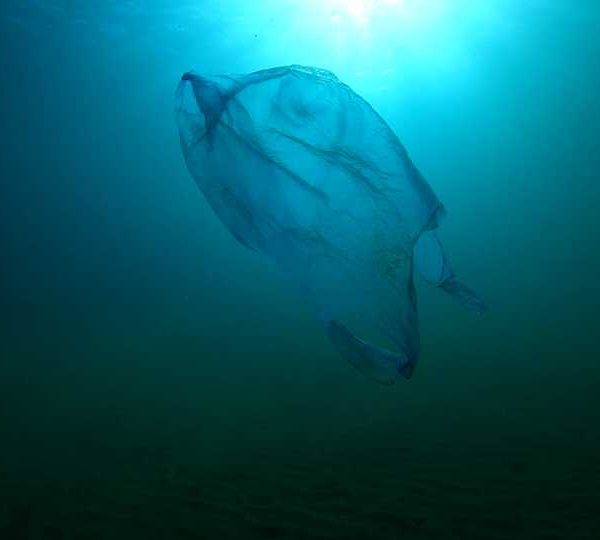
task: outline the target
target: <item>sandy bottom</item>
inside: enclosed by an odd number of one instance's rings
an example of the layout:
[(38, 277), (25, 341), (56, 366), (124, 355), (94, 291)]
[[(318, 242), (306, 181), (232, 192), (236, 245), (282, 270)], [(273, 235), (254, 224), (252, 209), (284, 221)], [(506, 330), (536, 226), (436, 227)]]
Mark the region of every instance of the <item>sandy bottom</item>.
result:
[(53, 462), (53, 468), (40, 462), (30, 464), (29, 474), (5, 475), (2, 480), (1, 539), (80, 539), (141, 538), (179, 539), (228, 538), (285, 539), (289, 538), (356, 539), (524, 538), (545, 540), (600, 538), (600, 521), (596, 493), (600, 464), (596, 455), (573, 454), (556, 448), (549, 453), (549, 443), (511, 454), (489, 441), (480, 446), (436, 445), (421, 438), (420, 444), (382, 441), (374, 433), (358, 440), (355, 433), (288, 446), (281, 441), (247, 449), (247, 440), (236, 449), (232, 440), (209, 457), (194, 461), (208, 442), (182, 437), (176, 442), (150, 444), (127, 442), (110, 446), (97, 440), (78, 440), (62, 463)]
[[(305, 372), (271, 366), (241, 371), (221, 355), (198, 362), (198, 353), (180, 354), (173, 342), (167, 342), (162, 353), (154, 342), (148, 354), (102, 355), (103, 362), (77, 362), (38, 369), (33, 358), (19, 358), (0, 396), (0, 540), (185, 539), (457, 539), (600, 540), (600, 435), (596, 411), (598, 388), (594, 377), (558, 378), (551, 371), (546, 380), (513, 385), (498, 380), (499, 372), (485, 380), (486, 363), (465, 359), (473, 378), (460, 380), (453, 363), (425, 364), (415, 382), (384, 390), (345, 365), (300, 350)], [(257, 352), (244, 358), (261, 358)]]

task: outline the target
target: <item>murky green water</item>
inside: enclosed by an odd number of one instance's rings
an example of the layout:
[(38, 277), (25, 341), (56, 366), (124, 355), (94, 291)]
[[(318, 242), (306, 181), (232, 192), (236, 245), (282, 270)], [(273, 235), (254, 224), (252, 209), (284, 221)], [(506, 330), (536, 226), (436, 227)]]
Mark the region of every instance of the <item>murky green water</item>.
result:
[[(594, 539), (600, 537), (597, 488), (600, 477), (598, 302), (599, 158), (600, 12), (593, 3), (491, 1), (482, 6), (466, 2), (234, 2), (79, 2), (10, 1), (0, 16), (3, 71), (0, 101), (2, 123), (0, 217), (0, 536), (4, 539), (229, 538)], [(336, 354), (301, 299), (265, 261), (237, 244), (213, 215), (184, 168), (173, 117), (173, 93), (181, 73), (192, 68), (210, 72), (242, 72), (291, 62), (328, 67), (368, 99), (394, 128), (450, 213), (443, 236), (459, 273), (488, 299), (490, 312), (478, 321), (436, 292), (418, 283), (423, 353), (413, 380), (387, 389), (364, 378)]]

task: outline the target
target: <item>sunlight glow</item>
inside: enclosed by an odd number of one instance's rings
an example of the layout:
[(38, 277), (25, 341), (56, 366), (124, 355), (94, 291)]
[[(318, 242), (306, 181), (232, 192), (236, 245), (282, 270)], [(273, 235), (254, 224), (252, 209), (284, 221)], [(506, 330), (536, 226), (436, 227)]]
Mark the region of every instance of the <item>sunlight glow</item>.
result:
[(373, 18), (386, 17), (393, 17), (401, 22), (421, 25), (431, 22), (442, 14), (448, 1), (438, 0), (331, 0), (330, 3), (337, 21), (341, 21), (340, 14), (351, 18), (362, 24), (368, 24)]
[(391, 74), (400, 70), (405, 75), (411, 67), (422, 70), (432, 77), (443, 77), (444, 73), (464, 71), (468, 63), (474, 61), (471, 49), (478, 40), (490, 30), (490, 24), (495, 18), (500, 0), (290, 0), (296, 3), (304, 13), (304, 17), (296, 19), (300, 32), (306, 33), (309, 28), (320, 55), (328, 65), (352, 65), (355, 73), (374, 72)]
[[(248, 8), (248, 12), (240, 16), (240, 24), (230, 25), (229, 38), (221, 41), (234, 51), (237, 34), (240, 40), (252, 36), (252, 59), (260, 48), (262, 62), (271, 65), (296, 63), (326, 67), (353, 84), (368, 79), (370, 84), (382, 88), (394, 81), (394, 85), (401, 84), (410, 89), (409, 80), (462, 80), (471, 72), (481, 56), (478, 52), (482, 43), (493, 38), (495, 32), (501, 31), (503, 23), (508, 18), (504, 4), (515, 0), (264, 0), (257, 4), (262, 8)], [(250, 5), (242, 0), (223, 0)]]

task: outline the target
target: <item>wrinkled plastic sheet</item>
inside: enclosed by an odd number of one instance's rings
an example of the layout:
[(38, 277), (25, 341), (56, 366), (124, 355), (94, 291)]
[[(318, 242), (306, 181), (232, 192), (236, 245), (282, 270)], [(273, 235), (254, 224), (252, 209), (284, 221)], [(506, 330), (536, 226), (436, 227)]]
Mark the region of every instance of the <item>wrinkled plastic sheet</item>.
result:
[(435, 232), (444, 212), (441, 204), (410, 158), (394, 132), (368, 103), (326, 70), (290, 65), (237, 76), (202, 76), (191, 72), (183, 75), (176, 96), (176, 116), (183, 153), (188, 169), (217, 216), (240, 243), (269, 257), (300, 287), (322, 321), (333, 344), (355, 367), (382, 383), (391, 384), (399, 376), (410, 377), (417, 362), (420, 348), (413, 271), (415, 266), (429, 282), (445, 290), (475, 312), (483, 312), (484, 305), (471, 290), (456, 279)]

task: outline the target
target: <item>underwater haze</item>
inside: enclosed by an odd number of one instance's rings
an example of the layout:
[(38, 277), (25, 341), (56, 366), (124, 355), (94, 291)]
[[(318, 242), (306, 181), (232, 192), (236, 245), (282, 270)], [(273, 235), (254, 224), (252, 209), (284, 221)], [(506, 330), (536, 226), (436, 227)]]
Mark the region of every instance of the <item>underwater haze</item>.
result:
[[(0, 539), (97, 539), (600, 539), (600, 324), (599, 245), (600, 221), (600, 4), (592, 0), (312, 0), (126, 1), (6, 0), (0, 12), (0, 52), (2, 60), (0, 174)], [(393, 130), (447, 212), (439, 233), (457, 274), (482, 295), (490, 311), (476, 318), (416, 276), (420, 338), (420, 362), (411, 379), (383, 387), (353, 368), (327, 338), (306, 300), (268, 259), (234, 240), (186, 169), (175, 118), (175, 91), (184, 73), (239, 74), (290, 64), (329, 70), (372, 106)]]

